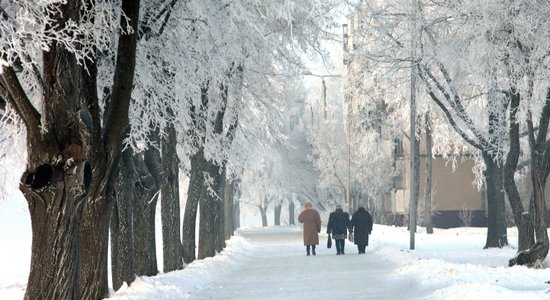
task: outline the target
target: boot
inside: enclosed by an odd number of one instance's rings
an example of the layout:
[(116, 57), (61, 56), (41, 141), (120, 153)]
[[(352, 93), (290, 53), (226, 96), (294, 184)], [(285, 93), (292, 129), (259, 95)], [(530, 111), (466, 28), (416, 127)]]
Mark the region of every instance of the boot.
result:
[(313, 245), (312, 246), (312, 255), (316, 256), (314, 255), (316, 255), (315, 248), (317, 246)]
[(310, 246), (308, 246), (310, 245), (306, 246), (307, 256), (310, 256)]

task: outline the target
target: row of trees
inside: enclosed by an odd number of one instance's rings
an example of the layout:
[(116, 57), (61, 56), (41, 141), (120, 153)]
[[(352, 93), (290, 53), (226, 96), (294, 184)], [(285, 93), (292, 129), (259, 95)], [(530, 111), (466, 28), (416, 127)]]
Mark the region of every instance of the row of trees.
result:
[[(35, 0), (0, 2), (1, 77), (0, 86), (3, 119), (14, 140), (23, 127), (28, 161), (19, 186), (28, 203), (33, 232), (31, 267), (25, 299), (100, 299), (108, 296), (107, 268), (108, 238), (111, 232), (113, 288), (133, 281), (136, 275), (153, 275), (158, 272), (155, 252), (154, 217), (157, 202), (161, 194), (164, 271), (176, 270), (195, 259), (195, 229), (199, 211), (198, 259), (213, 256), (224, 248), (224, 240), (234, 231), (234, 197), (238, 192), (241, 175), (255, 163), (251, 156), (257, 148), (280, 138), (275, 127), (279, 109), (271, 94), (274, 86), (273, 74), (303, 70), (298, 50), (318, 49), (318, 38), (331, 23), (330, 17), (335, 7), (330, 1), (298, 1), (270, 2), (250, 0), (232, 1), (124, 0), (84, 0), (74, 1)], [(190, 179), (183, 223), (180, 227), (179, 172), (181, 166)]]
[[(524, 263), (532, 263), (548, 254), (548, 238), (545, 221), (546, 212), (544, 190), (549, 175), (547, 133), (550, 114), (549, 49), (549, 26), (550, 6), (544, 1), (500, 0), (485, 1), (481, 4), (475, 1), (396, 1), (362, 1), (357, 13), (358, 22), (353, 37), (353, 56), (349, 58), (357, 68), (353, 70), (353, 76), (363, 79), (349, 86), (349, 92), (365, 96), (370, 101), (360, 102), (356, 111), (363, 112), (361, 118), (377, 124), (404, 124), (408, 118), (411, 75), (418, 81), (416, 120), (420, 125), (417, 133), (431, 131), (434, 155), (454, 156), (466, 154), (481, 162), (478, 169), (479, 186), (485, 185), (488, 202), (488, 227), (486, 247), (501, 247), (508, 243), (505, 220), (505, 198), (509, 201), (519, 233), (519, 251), (529, 250), (530, 256)], [(532, 194), (524, 199), (520, 196), (516, 180), (525, 176), (530, 177)], [(396, 138), (403, 133), (390, 130)], [(381, 109), (373, 108), (378, 102)]]

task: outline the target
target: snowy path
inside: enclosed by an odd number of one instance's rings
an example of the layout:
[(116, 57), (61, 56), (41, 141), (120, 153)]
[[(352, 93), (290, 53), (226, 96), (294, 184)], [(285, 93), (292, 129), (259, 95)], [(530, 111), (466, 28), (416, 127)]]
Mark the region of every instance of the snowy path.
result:
[[(550, 268), (536, 269), (521, 267), (508, 268), (508, 259), (516, 253), (516, 245), (499, 249), (482, 249), (486, 239), (486, 228), (460, 228), (444, 230), (440, 229), (430, 236), (420, 231), (417, 236), (417, 249), (413, 251), (408, 250), (410, 233), (403, 227), (375, 225), (372, 238), (372, 247), (367, 248), (367, 255), (357, 255), (355, 246), (347, 243), (347, 255), (337, 256), (334, 249), (327, 249), (323, 244), (317, 249), (317, 256), (307, 257), (301, 241), (301, 226), (292, 226), (240, 229), (234, 237), (228, 241), (226, 249), (214, 257), (195, 261), (187, 265), (183, 270), (165, 273), (150, 277), (144, 276), (137, 278), (130, 287), (126, 286), (110, 296), (109, 300), (254, 299), (331, 299), (351, 299), (462, 300), (466, 299), (533, 300), (550, 300)], [(28, 272), (29, 253), (23, 250), (30, 249), (30, 235), (25, 246), (19, 246), (14, 240), (12, 235), (0, 234), (0, 241), (9, 246), (3, 248), (6, 255), (0, 255), (0, 300), (19, 300), (23, 298)], [(517, 240), (517, 231), (510, 228), (509, 235), (510, 240)], [(321, 236), (321, 244), (326, 243), (326, 234)], [(544, 263), (550, 267), (548, 260)]]
[(297, 230), (269, 228), (241, 230), (240, 235), (254, 246), (250, 248), (247, 259), (235, 266), (220, 280), (214, 281), (210, 287), (196, 292), (189, 296), (193, 299), (355, 299), (408, 299), (422, 297), (421, 288), (414, 279), (404, 277), (393, 272), (397, 266), (384, 260), (378, 255), (367, 248), (367, 255), (358, 255), (355, 245), (346, 242), (346, 255), (336, 256), (334, 246), (331, 250), (326, 248), (326, 235), (320, 235), (321, 244), (318, 248), (316, 256), (305, 256), (305, 249), (302, 245), (302, 232)]

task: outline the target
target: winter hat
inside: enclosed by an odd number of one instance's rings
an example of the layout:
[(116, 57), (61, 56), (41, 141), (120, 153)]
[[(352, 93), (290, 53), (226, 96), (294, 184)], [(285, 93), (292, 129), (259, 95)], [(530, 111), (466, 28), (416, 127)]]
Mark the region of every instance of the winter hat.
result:
[(336, 207), (336, 209), (342, 209), (342, 206), (339, 204), (337, 204)]

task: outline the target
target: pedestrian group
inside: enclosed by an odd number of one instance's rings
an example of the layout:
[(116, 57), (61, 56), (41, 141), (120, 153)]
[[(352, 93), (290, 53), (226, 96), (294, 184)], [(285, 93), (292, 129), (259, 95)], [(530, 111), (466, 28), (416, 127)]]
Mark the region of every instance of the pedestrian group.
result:
[[(357, 246), (358, 254), (365, 254), (365, 250), (368, 245), (369, 237), (372, 231), (373, 225), (373, 221), (371, 216), (367, 210), (363, 207), (359, 207), (356, 212), (352, 215), (351, 220), (348, 213), (344, 212), (341, 205), (336, 205), (335, 211), (330, 214), (327, 226), (328, 242), (327, 247), (331, 247), (331, 235), (335, 242), (337, 255), (341, 255), (345, 254), (345, 240), (349, 237)], [(316, 245), (319, 245), (319, 234), (321, 230), (321, 219), (319, 214), (313, 207), (312, 202), (309, 201), (304, 204), (304, 211), (299, 214), (298, 221), (303, 224), (303, 240), (306, 247), (306, 255), (316, 255)]]

